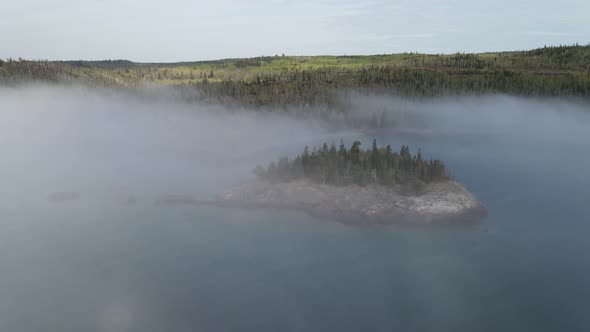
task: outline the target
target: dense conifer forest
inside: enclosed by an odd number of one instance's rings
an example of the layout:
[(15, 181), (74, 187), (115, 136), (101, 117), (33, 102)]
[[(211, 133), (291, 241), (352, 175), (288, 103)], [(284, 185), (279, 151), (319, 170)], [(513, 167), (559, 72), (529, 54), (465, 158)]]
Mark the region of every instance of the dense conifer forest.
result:
[(97, 85), (134, 88), (149, 83), (154, 83), (174, 86), (183, 91), (193, 91), (185, 95), (192, 100), (243, 105), (247, 107), (266, 108), (270, 110), (297, 109), (307, 111), (320, 108), (334, 110), (342, 109), (338, 93), (349, 91), (419, 97), (428, 96), (500, 94), (527, 96), (565, 96), (590, 97), (590, 46), (571, 46), (545, 47), (529, 51), (470, 54), (435, 55), (406, 53), (402, 54), (366, 56), (338, 56), (292, 57), (281, 55), (243, 59), (232, 59), (213, 61), (173, 63), (136, 63), (124, 60), (88, 61), (52, 61), (0, 60), (0, 84), (18, 84), (23, 81), (80, 82)]
[(259, 166), (254, 170), (257, 176), (266, 180), (281, 182), (287, 182), (300, 179), (306, 179), (316, 183), (335, 185), (348, 185), (353, 184), (364, 186), (371, 184), (376, 184), (386, 186), (417, 182), (427, 183), (435, 181), (449, 180), (449, 176), (443, 162), (439, 160), (424, 159), (419, 149), (416, 154), (412, 154), (408, 146), (402, 146), (400, 152), (394, 152), (390, 145), (383, 147), (378, 147), (375, 139), (370, 149), (362, 149), (359, 141), (353, 142), (350, 148), (346, 148), (342, 141), (338, 148), (334, 143), (329, 146), (325, 143), (319, 148), (310, 149), (307, 145), (301, 154), (292, 159), (284, 157), (266, 167)]

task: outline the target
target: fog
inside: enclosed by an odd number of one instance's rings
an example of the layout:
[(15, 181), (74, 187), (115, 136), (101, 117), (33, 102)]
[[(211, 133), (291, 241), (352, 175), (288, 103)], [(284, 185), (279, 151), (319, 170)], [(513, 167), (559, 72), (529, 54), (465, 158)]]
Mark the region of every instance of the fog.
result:
[[(582, 309), (587, 307), (589, 265), (583, 258), (589, 248), (583, 237), (588, 210), (590, 115), (588, 104), (583, 101), (492, 96), (413, 100), (395, 97), (354, 97), (353, 112), (386, 110), (397, 127), (376, 133), (378, 141), (397, 149), (404, 144), (446, 161), (455, 177), (466, 184), (489, 208), (490, 217), (475, 228), (439, 231), (392, 229), (359, 229), (316, 220), (302, 214), (273, 211), (251, 211), (189, 206), (154, 206), (154, 200), (167, 195), (186, 195), (209, 200), (233, 185), (252, 178), (255, 166), (321, 143), (360, 140), (368, 144), (374, 137), (363, 131), (339, 129), (319, 121), (297, 119), (281, 113), (228, 109), (222, 106), (183, 103), (166, 91), (150, 91), (152, 97), (86, 87), (34, 85), (16, 88), (0, 88), (0, 175), (0, 263), (4, 269), (0, 279), (0, 331), (140, 331), (341, 330), (456, 330), (535, 329), (540, 331), (566, 327), (573, 331), (590, 327)], [(49, 198), (56, 193), (78, 193), (76, 199), (55, 202)]]
[(212, 184), (222, 188), (243, 175), (250, 175), (257, 160), (270, 161), (269, 156), (291, 148), (299, 149), (310, 142), (320, 141), (327, 135), (320, 124), (307, 123), (267, 113), (259, 114), (252, 112), (231, 112), (221, 107), (185, 104), (173, 101), (165, 92), (158, 98), (142, 99), (138, 96), (104, 90), (92, 91), (87, 88), (34, 86), (26, 89), (6, 89), (0, 92), (2, 147), (6, 157), (1, 167), (8, 180), (15, 182), (2, 188), (12, 193), (25, 191), (32, 198), (53, 191), (79, 191), (87, 195), (117, 190), (140, 194), (191, 193), (200, 191)]

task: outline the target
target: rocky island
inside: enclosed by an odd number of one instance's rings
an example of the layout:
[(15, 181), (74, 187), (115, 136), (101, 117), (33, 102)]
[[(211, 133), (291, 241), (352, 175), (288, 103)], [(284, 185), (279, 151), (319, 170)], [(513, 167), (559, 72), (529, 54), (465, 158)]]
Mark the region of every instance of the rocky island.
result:
[(312, 151), (306, 146), (302, 154), (291, 160), (285, 157), (265, 167), (258, 166), (255, 171), (257, 179), (231, 189), (218, 198), (217, 205), (239, 207), (272, 208), (302, 210), (312, 215), (350, 224), (362, 225), (379, 224), (402, 224), (451, 223), (476, 221), (485, 215), (485, 209), (465, 187), (450, 177), (442, 160), (424, 160), (420, 150), (414, 156), (406, 145), (398, 152), (393, 152), (390, 146), (379, 148), (374, 139), (372, 149), (360, 149), (361, 143), (356, 140), (348, 150), (342, 142), (339, 148), (325, 144), (320, 148)]

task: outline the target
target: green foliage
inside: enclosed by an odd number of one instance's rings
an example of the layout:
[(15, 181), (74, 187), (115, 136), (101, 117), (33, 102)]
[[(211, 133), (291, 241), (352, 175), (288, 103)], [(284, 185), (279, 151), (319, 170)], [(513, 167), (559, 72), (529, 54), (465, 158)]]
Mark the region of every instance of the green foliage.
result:
[(191, 86), (202, 92), (202, 99), (217, 102), (233, 101), (250, 106), (323, 106), (331, 108), (338, 104), (337, 92), (346, 91), (364, 91), (407, 96), (418, 96), (478, 95), (501, 93), (528, 96), (575, 96), (590, 97), (590, 68), (587, 72), (579, 71), (554, 71), (542, 72), (522, 70), (477, 68), (478, 64), (474, 62), (473, 67), (457, 68), (444, 67), (438, 68), (403, 68), (391, 66), (375, 66), (359, 69), (324, 68), (315, 70), (258, 76), (252, 81), (194, 82)]
[(52, 81), (56, 82), (66, 78), (69, 74), (66, 67), (61, 63), (49, 61), (28, 61), (20, 59), (18, 60), (9, 59), (5, 61), (0, 61), (0, 83), (8, 84), (25, 80), (39, 80)]
[(74, 80), (105, 85), (136, 87), (148, 82), (171, 85), (198, 91), (199, 100), (217, 103), (232, 103), (253, 107), (315, 109), (337, 110), (341, 105), (337, 93), (352, 91), (413, 96), (477, 95), (500, 93), (527, 96), (571, 96), (590, 97), (590, 46), (571, 46), (546, 47), (529, 51), (471, 54), (434, 55), (409, 53), (388, 55), (358, 56), (332, 56), (298, 57), (278, 56), (196, 62), (166, 63), (136, 63), (124, 60), (88, 61), (18, 61), (10, 60), (0, 63), (0, 83), (8, 84), (24, 80), (36, 80), (55, 81)]
[(328, 146), (325, 142), (321, 147), (310, 152), (309, 147), (305, 147), (303, 153), (290, 160), (284, 156), (277, 162), (271, 162), (267, 168), (258, 165), (255, 172), (258, 177), (272, 181), (286, 182), (299, 179), (306, 179), (316, 183), (336, 185), (345, 185), (354, 184), (364, 186), (370, 184), (377, 184), (385, 186), (418, 181), (427, 183), (435, 181), (441, 181), (449, 179), (444, 163), (439, 160), (424, 160), (419, 150), (416, 155), (411, 154), (409, 147), (403, 145), (399, 152), (392, 152), (391, 146), (383, 147), (378, 147), (375, 139), (371, 149), (363, 150), (359, 141), (353, 142), (350, 149), (346, 149), (342, 141), (338, 150), (334, 144)]
[(135, 68), (141, 65), (128, 60), (119, 59), (121, 60), (113, 60), (91, 61), (76, 60), (74, 61), (66, 61), (62, 62), (73, 67), (88, 68), (115, 69), (124, 69)]

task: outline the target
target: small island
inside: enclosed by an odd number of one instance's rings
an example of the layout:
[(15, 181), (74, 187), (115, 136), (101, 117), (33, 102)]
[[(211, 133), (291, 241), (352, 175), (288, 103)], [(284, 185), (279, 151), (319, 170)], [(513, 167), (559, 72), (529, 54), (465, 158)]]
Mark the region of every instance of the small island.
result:
[(468, 190), (449, 175), (444, 163), (437, 159), (424, 159), (420, 150), (413, 155), (408, 146), (402, 146), (399, 152), (394, 152), (390, 145), (379, 147), (374, 139), (371, 149), (362, 149), (358, 140), (347, 149), (342, 141), (338, 147), (324, 143), (321, 147), (310, 150), (307, 145), (301, 154), (292, 159), (284, 157), (266, 167), (257, 166), (255, 170), (256, 179), (228, 191), (218, 198), (217, 204), (223, 206), (290, 209), (301, 210), (315, 216), (350, 224), (400, 224), (453, 223), (479, 220), (485, 213), (485, 209)]

